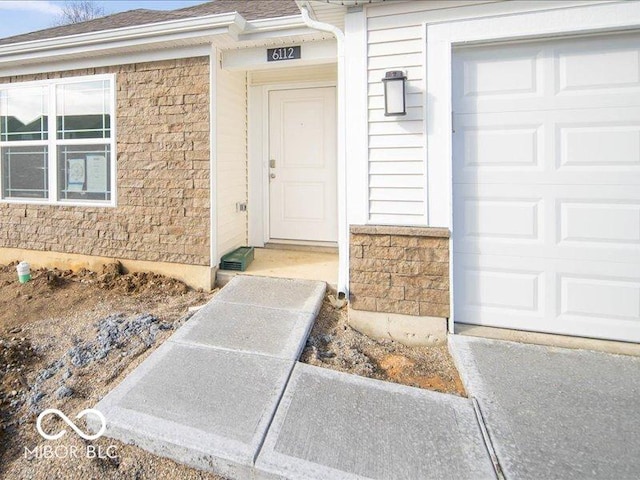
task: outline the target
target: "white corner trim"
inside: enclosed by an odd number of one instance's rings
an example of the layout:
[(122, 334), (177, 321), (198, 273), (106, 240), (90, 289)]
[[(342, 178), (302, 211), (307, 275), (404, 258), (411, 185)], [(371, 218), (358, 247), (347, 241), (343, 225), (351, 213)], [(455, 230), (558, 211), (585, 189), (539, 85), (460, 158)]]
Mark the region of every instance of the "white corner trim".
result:
[(428, 205), (430, 226), (452, 228), (452, 102), (452, 47), (457, 44), (480, 43), (619, 31), (638, 28), (640, 24), (640, 5), (637, 1), (580, 6), (525, 13), (516, 13), (494, 17), (437, 23), (426, 25), (426, 44), (427, 85), (426, 94), (429, 104), (427, 111)]
[(345, 126), (347, 130), (346, 135), (349, 140), (346, 145), (346, 177), (349, 198), (347, 204), (347, 224), (362, 225), (368, 223), (369, 215), (369, 173), (368, 150), (368, 90), (367, 67), (367, 21), (364, 11), (358, 12), (348, 12), (345, 16), (345, 57), (350, 59), (345, 65), (345, 84), (354, 86), (345, 100), (346, 118)]
[(263, 195), (264, 157), (265, 136), (263, 127), (265, 113), (264, 100), (265, 94), (263, 86), (254, 86), (248, 85), (248, 92), (247, 106), (248, 114), (248, 190), (248, 242), (250, 246), (259, 247), (264, 247), (264, 212), (266, 208)]
[(430, 212), (430, 203), (429, 162), (428, 149), (429, 145), (428, 136), (428, 127), (430, 123), (427, 118), (430, 104), (429, 97), (427, 93), (428, 77), (428, 71), (426, 58), (427, 54), (427, 24), (422, 24), (422, 51), (424, 59), (422, 72), (424, 85), (424, 92), (422, 100), (423, 114), (424, 119), (423, 124), (423, 150), (424, 154), (423, 158), (424, 164), (424, 183), (425, 189), (423, 198), (424, 204), (424, 225), (429, 226), (431, 221)]
[(209, 64), (210, 86), (210, 93), (209, 98), (210, 106), (209, 110), (210, 122), (210, 185), (209, 189), (210, 201), (210, 266), (212, 269), (218, 266), (218, 260), (217, 209), (217, 105), (216, 107), (217, 86), (218, 50), (214, 47), (210, 47), (210, 60)]

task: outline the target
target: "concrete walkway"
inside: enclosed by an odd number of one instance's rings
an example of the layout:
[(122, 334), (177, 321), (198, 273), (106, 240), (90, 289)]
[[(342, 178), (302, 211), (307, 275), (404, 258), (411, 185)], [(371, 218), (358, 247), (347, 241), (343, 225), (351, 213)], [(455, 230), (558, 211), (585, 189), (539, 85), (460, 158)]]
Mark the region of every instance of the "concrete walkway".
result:
[(299, 363), (295, 367), (256, 464), (258, 478), (316, 479), (401, 479), (412, 480), (467, 479), (478, 480), (495, 478), (471, 403), (468, 399), (371, 379)]
[(603, 479), (620, 480), (640, 478), (640, 358), (577, 350), (562, 349), (455, 335), (450, 338), (450, 346), (469, 395), (477, 398), (501, 467), (507, 479)]
[(152, 452), (201, 469), (216, 472), (232, 479), (275, 478), (308, 479), (487, 479), (496, 478), (470, 400), (331, 371), (296, 362), (326, 293), (324, 282), (236, 276), (211, 302), (197, 313), (96, 406), (107, 418), (107, 436), (137, 445)]

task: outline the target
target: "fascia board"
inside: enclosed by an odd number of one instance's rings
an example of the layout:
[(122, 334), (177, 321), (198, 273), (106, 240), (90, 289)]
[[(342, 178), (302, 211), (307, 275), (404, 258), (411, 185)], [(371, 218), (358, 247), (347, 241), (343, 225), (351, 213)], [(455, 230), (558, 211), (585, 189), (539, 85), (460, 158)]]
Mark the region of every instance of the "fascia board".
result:
[(245, 34), (256, 32), (262, 32), (272, 30), (277, 30), (300, 27), (306, 27), (301, 15), (293, 15), (291, 16), (263, 19), (253, 20), (248, 22), (244, 31)]
[(85, 56), (88, 50), (93, 52), (98, 56), (117, 54), (118, 52), (127, 53), (134, 51), (139, 51), (141, 47), (162, 48), (167, 42), (192, 39), (194, 45), (208, 43), (210, 43), (211, 36), (228, 33), (228, 28), (224, 27), (198, 32), (194, 32), (190, 34), (177, 34), (134, 40), (113, 41), (95, 46), (89, 49), (85, 46), (77, 45), (50, 51), (45, 54), (41, 53), (26, 52), (9, 56), (0, 56), (0, 67), (4, 67), (16, 64), (28, 64), (39, 63), (43, 61), (49, 62), (56, 59), (71, 58), (79, 56)]
[(56, 38), (42, 39), (0, 46), (0, 58), (23, 53), (40, 53), (72, 47), (86, 47), (117, 42), (138, 42), (144, 39), (164, 38), (183, 35), (192, 37), (196, 34), (206, 34), (221, 27), (229, 27), (234, 26), (241, 31), (246, 28), (246, 20), (240, 15), (236, 13), (231, 14), (213, 15), (202, 17), (174, 20), (144, 25), (140, 25), (96, 32), (85, 33)]
[(0, 46), (0, 66), (7, 66), (19, 63), (37, 63), (44, 58), (51, 60), (93, 51), (102, 55), (130, 51), (143, 45), (154, 45), (160, 47), (162, 43), (180, 40), (190, 40), (195, 43), (209, 43), (211, 36), (227, 34), (234, 40), (250, 40), (256, 37), (266, 38), (310, 33), (299, 15), (257, 20), (248, 22), (239, 13), (234, 13), (175, 20), (144, 25), (86, 33), (51, 39), (43, 39)]

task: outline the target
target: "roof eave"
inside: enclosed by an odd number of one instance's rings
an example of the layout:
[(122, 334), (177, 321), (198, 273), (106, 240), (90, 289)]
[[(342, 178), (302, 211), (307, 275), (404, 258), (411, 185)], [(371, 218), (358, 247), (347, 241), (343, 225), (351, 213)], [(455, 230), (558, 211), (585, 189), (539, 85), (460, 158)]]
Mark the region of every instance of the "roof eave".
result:
[(166, 21), (142, 25), (132, 26), (65, 36), (61, 37), (35, 40), (0, 46), (0, 58), (7, 56), (26, 53), (41, 54), (45, 52), (67, 48), (84, 46), (89, 47), (96, 45), (127, 41), (135, 41), (169, 35), (180, 34), (190, 34), (207, 31), (211, 29), (235, 25), (238, 29), (244, 29), (247, 21), (240, 15), (236, 13), (215, 15)]
[(56, 38), (35, 40), (0, 46), (0, 68), (21, 62), (30, 63), (67, 57), (79, 52), (93, 51), (97, 54), (106, 53), (113, 54), (136, 46), (147, 45), (162, 48), (162, 44), (178, 40), (187, 40), (194, 44), (209, 42), (214, 35), (227, 35), (236, 40), (250, 37), (258, 33), (266, 34), (306, 28), (301, 15), (297, 15), (248, 21), (237, 12), (220, 14), (180, 19), (72, 35)]

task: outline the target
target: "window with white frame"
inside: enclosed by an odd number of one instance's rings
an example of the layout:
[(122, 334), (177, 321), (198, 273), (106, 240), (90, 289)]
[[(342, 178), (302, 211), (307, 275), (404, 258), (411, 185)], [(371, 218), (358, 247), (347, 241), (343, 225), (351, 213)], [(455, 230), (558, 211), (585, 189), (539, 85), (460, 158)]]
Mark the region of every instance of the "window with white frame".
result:
[(0, 194), (3, 201), (73, 204), (112, 204), (115, 197), (115, 163), (113, 157), (115, 149), (114, 118), (114, 75), (91, 76), (0, 85)]

